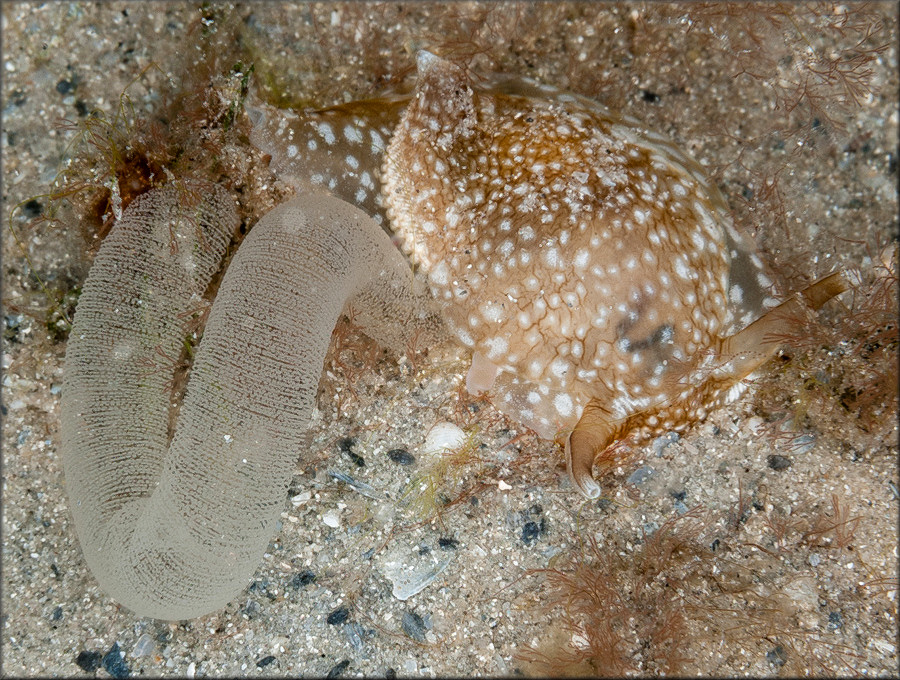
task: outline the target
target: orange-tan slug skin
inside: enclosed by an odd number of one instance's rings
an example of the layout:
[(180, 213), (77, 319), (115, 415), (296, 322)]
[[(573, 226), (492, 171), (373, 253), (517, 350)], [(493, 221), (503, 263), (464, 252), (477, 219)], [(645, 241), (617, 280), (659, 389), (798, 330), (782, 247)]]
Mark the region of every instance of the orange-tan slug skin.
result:
[[(751, 240), (736, 230), (724, 199), (696, 162), (669, 139), (628, 116), (612, 112), (597, 102), (550, 88), (505, 86), (477, 88), (462, 67), (422, 50), (418, 56), (418, 83), (385, 152), (383, 198), (390, 224), (410, 258), (422, 270), (452, 332), (476, 356), (467, 382), (479, 391), (498, 373), (493, 402), (511, 417), (545, 436), (564, 440), (568, 471), (576, 488), (590, 499), (601, 493), (591, 474), (594, 457), (621, 438), (651, 435), (684, 428), (704, 418), (722, 392), (727, 393), (749, 372), (729, 355), (729, 339), (752, 323), (756, 333), (779, 334), (790, 320), (772, 310), (779, 302)], [(710, 373), (717, 363), (735, 365)]]

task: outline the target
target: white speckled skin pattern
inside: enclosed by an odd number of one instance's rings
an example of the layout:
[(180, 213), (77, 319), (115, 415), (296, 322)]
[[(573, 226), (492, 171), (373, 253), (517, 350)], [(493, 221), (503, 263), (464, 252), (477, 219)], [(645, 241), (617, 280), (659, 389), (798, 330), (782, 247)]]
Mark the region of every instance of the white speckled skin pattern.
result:
[[(721, 193), (705, 179), (701, 167), (664, 137), (631, 118), (614, 115), (594, 101), (520, 79), (499, 80), (476, 92), (463, 69), (426, 51), (418, 53), (419, 79), (413, 96), (348, 104), (323, 111), (273, 116), (254, 109), (254, 143), (273, 156), (273, 167), (305, 186), (322, 186), (380, 218), (385, 216), (412, 263), (423, 272), (453, 334), (475, 354), (467, 385), (472, 391), (491, 390), (494, 403), (514, 419), (564, 444), (571, 479), (584, 495), (595, 498), (601, 491), (591, 475), (595, 456), (619, 440), (686, 428), (718, 402), (740, 394), (741, 381), (779, 347), (771, 337), (801, 310), (799, 298), (778, 305), (751, 241), (735, 231)], [(806, 303), (817, 307), (846, 287), (838, 273), (806, 289)]]

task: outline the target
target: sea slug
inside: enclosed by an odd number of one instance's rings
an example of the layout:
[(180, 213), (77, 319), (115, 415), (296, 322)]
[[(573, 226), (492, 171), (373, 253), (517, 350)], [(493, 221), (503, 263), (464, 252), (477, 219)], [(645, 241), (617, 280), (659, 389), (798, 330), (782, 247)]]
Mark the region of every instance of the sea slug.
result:
[[(639, 438), (685, 428), (704, 417), (714, 405), (738, 395), (744, 378), (778, 349), (777, 334), (787, 331), (801, 304), (796, 298), (779, 305), (752, 242), (735, 229), (723, 197), (694, 161), (668, 139), (629, 117), (616, 115), (592, 100), (545, 88), (535, 91), (476, 91), (462, 68), (425, 51), (418, 53), (419, 83), (385, 154), (382, 192), (391, 226), (413, 263), (421, 267), (453, 333), (475, 353), (467, 383), (473, 392), (493, 388), (495, 405), (547, 438), (558, 437), (565, 448), (568, 470), (576, 487), (589, 498), (601, 493), (591, 474), (595, 456), (622, 438)], [(845, 288), (838, 273), (814, 285), (805, 296), (815, 307)]]
[[(588, 99), (521, 79), (496, 77), (486, 88), (474, 88), (463, 68), (421, 51), (414, 93), (299, 113), (249, 105), (253, 143), (271, 156), (272, 168), (299, 189), (295, 198), (269, 212), (250, 230), (227, 269), (208, 319), (171, 437), (170, 371), (159, 369), (159, 357), (179, 358), (187, 333), (181, 320), (198, 307), (238, 222), (225, 190), (203, 183), (170, 183), (133, 201), (105, 240), (83, 288), (67, 350), (61, 417), (62, 455), (75, 524), (86, 560), (106, 592), (139, 614), (166, 619), (194, 618), (222, 607), (245, 587), (275, 529), (313, 404), (332, 328), (349, 302), (373, 339), (396, 348), (414, 331), (435, 339), (448, 330), (474, 354), (466, 385), (473, 392), (489, 391), (498, 407), (546, 438), (561, 441), (574, 487), (590, 498), (601, 492), (591, 473), (595, 457), (618, 440), (685, 428), (740, 391), (742, 380), (778, 349), (777, 338), (806, 303), (816, 308), (848, 285), (837, 273), (780, 303), (750, 240), (735, 230), (723, 198), (696, 163), (667, 138)], [(409, 260), (392, 244), (388, 226)]]

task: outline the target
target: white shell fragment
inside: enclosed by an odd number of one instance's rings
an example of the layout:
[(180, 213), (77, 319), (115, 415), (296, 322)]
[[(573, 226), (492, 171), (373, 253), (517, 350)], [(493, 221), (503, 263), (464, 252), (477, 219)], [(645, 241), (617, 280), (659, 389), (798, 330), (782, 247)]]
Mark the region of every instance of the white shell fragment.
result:
[(422, 554), (416, 547), (398, 546), (389, 550), (380, 560), (378, 564), (379, 571), (392, 583), (392, 595), (403, 602), (426, 588), (445, 570), (452, 560), (453, 555), (439, 556), (433, 551), (429, 551)]
[(447, 422), (439, 422), (428, 433), (421, 449), (422, 455), (428, 455), (443, 454), (455, 451), (461, 448), (467, 440), (467, 436), (463, 430), (454, 424)]

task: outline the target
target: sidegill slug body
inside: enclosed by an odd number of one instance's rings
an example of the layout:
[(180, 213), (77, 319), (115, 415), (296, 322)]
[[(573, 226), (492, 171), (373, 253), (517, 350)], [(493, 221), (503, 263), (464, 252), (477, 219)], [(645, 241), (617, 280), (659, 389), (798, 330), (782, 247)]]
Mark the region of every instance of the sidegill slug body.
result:
[[(453, 335), (474, 353), (466, 384), (472, 394), (490, 390), (494, 404), (512, 419), (565, 446), (569, 472), (577, 488), (589, 498), (600, 494), (590, 472), (595, 455), (622, 438), (635, 440), (670, 430), (684, 430), (717, 404), (739, 396), (743, 380), (779, 347), (772, 339), (790, 323), (800, 301), (779, 302), (751, 239), (735, 229), (721, 192), (707, 180), (701, 166), (669, 140), (632, 117), (615, 114), (598, 102), (522, 78), (496, 76), (477, 91), (461, 68), (424, 50), (418, 57), (419, 80), (412, 96), (355, 102), (305, 114), (254, 111), (253, 143), (271, 155), (274, 171), (303, 189), (322, 188), (362, 205), (391, 230), (412, 262), (424, 275)], [(847, 286), (839, 273), (813, 285), (803, 296), (816, 307)], [(330, 171), (304, 176), (309, 166)], [(380, 183), (373, 197), (372, 178)]]

